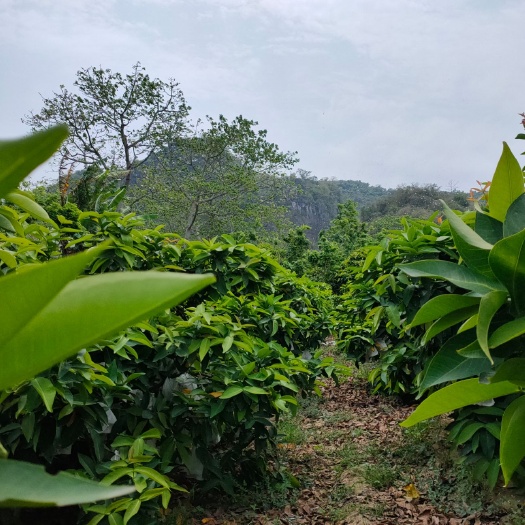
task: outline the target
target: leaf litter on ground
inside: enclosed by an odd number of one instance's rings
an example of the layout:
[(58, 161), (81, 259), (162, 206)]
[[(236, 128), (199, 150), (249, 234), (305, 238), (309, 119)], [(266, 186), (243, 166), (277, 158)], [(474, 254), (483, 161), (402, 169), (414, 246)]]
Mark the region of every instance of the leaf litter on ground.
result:
[(366, 380), (356, 372), (337, 385), (331, 380), (325, 382), (320, 400), (307, 399), (296, 417), (285, 420), (281, 425), (283, 436), (279, 449), (280, 462), (300, 485), (299, 489), (289, 489), (280, 505), (258, 510), (256, 505), (238, 506), (230, 501), (199, 507), (201, 517), (191, 517), (186, 521), (174, 519), (173, 523), (220, 525), (468, 525), (525, 525), (525, 514), (518, 499), (513, 496), (505, 503), (495, 504), (496, 499), (482, 484), (472, 481), (464, 467), (459, 468), (451, 455), (445, 428), (450, 419), (444, 418), (419, 425), (413, 429), (402, 429), (399, 425), (413, 410), (415, 406), (406, 406), (395, 398), (371, 394)]

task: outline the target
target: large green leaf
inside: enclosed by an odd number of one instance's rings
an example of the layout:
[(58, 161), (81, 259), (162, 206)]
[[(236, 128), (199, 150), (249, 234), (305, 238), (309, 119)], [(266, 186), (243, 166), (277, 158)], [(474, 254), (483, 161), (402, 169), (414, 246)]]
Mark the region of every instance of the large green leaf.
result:
[(0, 507), (16, 507), (61, 506), (85, 503), (123, 496), (134, 491), (134, 486), (123, 486), (107, 487), (75, 476), (67, 473), (60, 473), (56, 475), (47, 474), (43, 466), (18, 461), (2, 459), (0, 463)]
[(145, 272), (127, 272), (91, 276), (71, 282), (48, 304), (27, 323), (19, 332), (0, 348), (0, 357), (2, 364), (0, 371), (0, 390), (13, 386), (55, 364), (88, 345), (107, 338), (137, 321), (141, 321), (166, 308), (175, 305), (214, 281), (213, 275), (191, 275), (149, 271)]
[(19, 183), (37, 167), (53, 155), (68, 135), (67, 127), (60, 125), (21, 139), (6, 141), (0, 141), (0, 197), (3, 197), (18, 186)]
[(426, 260), (428, 261), (419, 261), (412, 263), (399, 265), (400, 269), (412, 277), (427, 277), (440, 278), (448, 281), (462, 288), (483, 294), (495, 290), (505, 290), (504, 286), (497, 280), (489, 278), (462, 265), (446, 261)]
[(16, 191), (11, 192), (5, 196), (6, 200), (14, 204), (30, 214), (32, 216), (43, 221), (53, 223), (49, 217), (47, 213), (40, 205), (30, 198), (22, 193), (15, 190)]
[(481, 298), (456, 294), (444, 294), (433, 298), (421, 307), (416, 314), (410, 325), (412, 327), (431, 322), (453, 312), (453, 311), (479, 304)]
[(503, 415), (501, 427), (500, 442), (500, 458), (501, 466), (506, 485), (508, 484), (514, 472), (519, 465), (521, 461), (525, 456), (525, 443), (523, 437), (525, 434), (525, 396), (521, 396), (515, 400), (508, 406)]
[(503, 235), (507, 237), (518, 233), (525, 229), (525, 194), (522, 194), (512, 203), (508, 210), (503, 226)]
[(425, 344), (438, 334), (451, 327), (465, 320), (470, 318), (478, 312), (478, 306), (475, 305), (454, 311), (442, 317), (433, 323), (425, 333), (423, 338), (422, 343)]
[(523, 173), (517, 160), (512, 153), (508, 146), (504, 141), (503, 146), (503, 150), (490, 186), (489, 195), (489, 215), (503, 223), (510, 205), (524, 192), (524, 184)]
[(523, 231), (503, 239), (494, 245), (489, 257), (489, 262), (495, 275), (506, 287), (511, 297), (511, 306), (513, 313), (517, 316), (525, 315), (525, 295), (523, 292), (525, 289), (525, 229)]
[(35, 389), (38, 393), (42, 399), (45, 405), (48, 412), (52, 412), (53, 403), (56, 395), (56, 390), (52, 382), (48, 378), (42, 377), (35, 377), (31, 382), (31, 384)]
[(458, 350), (467, 346), (475, 340), (475, 335), (472, 330), (457, 335), (448, 340), (434, 356), (425, 369), (425, 373), (422, 381), (420, 387), (421, 392), (429, 388), (446, 382), (459, 380), (478, 375), (491, 369), (491, 365), (488, 359), (484, 358), (477, 358), (471, 359), (463, 357), (457, 353)]
[[(22, 266), (19, 273), (12, 273), (0, 278), (0, 295), (2, 299), (0, 303), (0, 319), (2, 319), (2, 329), (0, 333), (0, 345), (4, 345), (14, 336), (41, 310), (60, 292), (65, 285), (76, 277), (89, 263), (95, 256), (103, 251), (107, 245), (102, 245), (91, 250), (86, 251), (74, 256), (62, 258), (48, 263)], [(38, 338), (39, 334), (34, 335)]]
[(454, 242), (459, 253), (469, 268), (478, 272), (492, 279), (495, 279), (488, 261), (489, 255), (492, 245), (487, 242), (474, 231), (442, 201), (446, 216), (449, 222)]
[(478, 379), (468, 379), (447, 386), (436, 392), (423, 401), (409, 417), (400, 424), (404, 427), (410, 427), (417, 423), (430, 418), (453, 411), (459, 408), (489, 400), (493, 398), (517, 392), (521, 389), (518, 386), (508, 382), (502, 382), (491, 384), (481, 384)]
[(481, 212), (476, 212), (475, 226), (475, 230), (483, 239), (491, 244), (494, 244), (503, 238), (503, 224), (489, 215)]
[(493, 361), (489, 349), (489, 343), (488, 341), (490, 324), (494, 316), (501, 307), (507, 300), (508, 295), (507, 292), (501, 291), (492, 291), (482, 297), (479, 308), (478, 321), (476, 332), (479, 345), (492, 363)]
[(525, 358), (511, 358), (502, 363), (498, 368), (493, 377), (491, 377), (491, 382), (494, 383), (502, 381), (508, 381), (525, 388)]
[(489, 348), (491, 349), (495, 348), (524, 334), (525, 334), (525, 317), (522, 317), (506, 323), (494, 331), (494, 333), (490, 336), (489, 341)]

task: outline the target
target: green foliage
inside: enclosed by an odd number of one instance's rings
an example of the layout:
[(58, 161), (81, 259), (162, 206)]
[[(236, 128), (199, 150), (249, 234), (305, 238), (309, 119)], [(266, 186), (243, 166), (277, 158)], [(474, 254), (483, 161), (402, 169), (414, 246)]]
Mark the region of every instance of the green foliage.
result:
[(26, 116), (25, 121), (34, 132), (62, 122), (72, 131), (60, 150), (59, 165), (61, 172), (79, 164), (86, 167), (95, 164), (106, 170), (116, 168), (121, 170), (127, 187), (131, 180), (131, 169), (141, 164), (158, 147), (160, 134), (167, 128), (180, 131), (185, 127), (188, 110), (182, 93), (173, 79), (166, 82), (150, 78), (138, 62), (133, 66), (131, 74), (126, 75), (95, 67), (79, 70), (73, 93), (64, 86), (60, 86), (60, 91), (49, 98), (43, 98), (43, 107), (40, 112)]
[(443, 191), (435, 184), (419, 185), (414, 184), (410, 185), (402, 185), (374, 202), (362, 210), (362, 221), (371, 222), (389, 216), (394, 216), (401, 217), (405, 216), (424, 219), (430, 216), (441, 208), (440, 200), (445, 200), (452, 208), (464, 211), (468, 209), (467, 194), (455, 190), (449, 191)]
[(403, 230), (393, 230), (377, 245), (371, 245), (362, 249), (353, 266), (348, 266), (343, 275), (349, 283), (337, 307), (338, 347), (358, 362), (364, 362), (377, 357), (379, 361), (378, 365), (369, 375), (375, 391), (399, 394), (414, 394), (420, 381), (423, 368), (438, 348), (436, 343), (425, 345), (424, 329), (408, 327), (418, 309), (432, 298), (449, 290), (449, 286), (444, 282), (430, 282), (414, 283), (398, 269), (398, 265), (430, 256), (434, 257), (435, 264), (449, 264), (455, 266), (451, 261), (456, 259), (450, 231), (446, 226), (437, 224), (432, 220), (402, 219)]
[[(42, 228), (31, 261), (80, 252), (76, 257), (87, 257), (91, 249), (110, 239), (112, 244), (100, 251), (86, 269), (87, 274), (100, 274), (78, 281), (105, 280), (111, 271), (123, 271), (117, 276), (124, 281), (135, 274), (128, 270), (150, 270), (139, 275), (153, 275), (156, 279), (171, 278), (170, 269), (201, 274), (215, 272), (216, 280), (205, 293), (195, 295), (186, 304), (95, 345), (78, 354), (6, 396), (0, 412), (0, 424), (7, 450), (18, 458), (42, 461), (53, 468), (79, 469), (90, 478), (112, 480), (112, 472), (122, 473), (117, 483), (132, 483), (138, 490), (137, 496), (94, 507), (93, 523), (106, 519), (119, 521), (137, 510), (142, 520), (157, 520), (159, 504), (166, 505), (173, 485), (166, 488), (162, 481), (180, 486), (198, 482), (206, 489), (221, 488), (231, 492), (235, 479), (252, 480), (265, 472), (276, 440), (275, 425), (281, 413), (296, 410), (298, 394), (306, 396), (316, 390), (317, 377), (333, 375), (337, 368), (331, 358), (323, 358), (317, 349), (329, 333), (330, 292), (284, 269), (272, 258), (269, 251), (226, 235), (211, 240), (189, 241), (159, 229), (143, 229), (142, 221), (131, 214), (123, 216), (116, 212), (82, 212), (74, 222), (61, 217), (61, 229)], [(12, 256), (19, 267), (29, 262), (26, 251), (13, 249)], [(152, 284), (145, 281), (140, 303), (148, 302)], [(140, 436), (145, 432), (157, 432), (152, 441)], [(149, 449), (139, 453), (142, 438)], [(104, 287), (93, 295), (106, 293)]]
[(309, 172), (300, 169), (290, 177), (296, 191), (289, 193), (284, 200), (284, 204), (289, 211), (290, 220), (298, 226), (305, 224), (312, 228), (305, 234), (315, 247), (321, 231), (327, 229), (331, 221), (338, 215), (338, 204), (352, 200), (360, 210), (391, 191), (379, 186), (372, 186), (361, 181), (349, 180), (318, 179)]
[[(102, 246), (71, 257), (18, 268), (26, 259), (28, 249), (32, 256), (44, 250), (32, 240), (39, 240), (49, 229), (27, 221), (30, 216), (52, 224), (46, 212), (24, 192), (13, 189), (31, 170), (53, 153), (67, 135), (65, 127), (57, 127), (25, 139), (0, 143), (0, 190), (12, 202), (27, 212), (20, 215), (13, 209), (3, 204), (0, 214), (3, 220), (0, 225), (7, 233), (2, 233), (2, 264), (7, 274), (1, 278), (3, 331), (0, 335), (2, 366), (0, 374), (0, 409), (4, 412), (9, 406), (9, 398), (16, 389), (24, 389), (24, 381), (99, 339), (111, 336), (123, 328), (183, 299), (213, 280), (212, 276), (179, 276), (155, 274), (139, 277), (131, 274), (124, 284), (118, 276), (110, 275), (74, 280), (88, 263), (104, 250)], [(67, 505), (120, 496), (130, 492), (129, 488), (107, 488), (67, 474), (49, 476), (42, 467), (6, 458), (8, 451), (1, 445), (0, 478), (0, 506), (42, 506)], [(38, 377), (25, 385), (40, 398), (46, 411), (51, 412), (57, 391), (47, 377)], [(42, 430), (35, 427), (35, 415), (29, 411), (20, 428), (27, 440)], [(2, 426), (2, 435), (18, 427), (14, 417), (7, 419)], [(7, 449), (13, 450), (12, 434), (7, 436)], [(146, 281), (157, 282), (157, 291), (153, 291)], [(148, 301), (137, 300), (137, 295), (143, 296), (148, 291)], [(19, 408), (23, 410), (28, 398), (21, 398)], [(65, 318), (71, 325), (64, 327)], [(11, 252), (14, 245), (19, 253)]]
[(516, 396), (512, 395), (496, 399), (493, 406), (470, 406), (459, 409), (455, 415), (454, 422), (449, 425), (449, 440), (457, 447), (460, 454), (461, 461), (470, 464), (475, 464), (473, 471), (476, 480), (486, 476), (490, 487), (494, 488), (498, 480), (500, 469), (499, 452), (500, 446), (501, 420), (505, 410)]
[(340, 270), (344, 260), (355, 250), (363, 246), (367, 241), (366, 225), (360, 221), (355, 203), (349, 200), (343, 204), (338, 204), (338, 214), (330, 223), (330, 227), (319, 234), (318, 250), (309, 253), (308, 258), (310, 267), (309, 274), (314, 280), (326, 282), (332, 286), (333, 290), (337, 293), (341, 285), (339, 275)]
[(245, 119), (240, 116), (229, 122), (221, 115), (217, 121), (208, 116), (205, 130), (201, 128), (202, 123), (198, 122), (188, 133), (180, 134), (167, 129), (162, 138), (162, 144), (136, 173), (137, 183), (132, 186), (127, 201), (133, 210), (148, 216), (154, 216), (156, 223), (164, 223), (170, 231), (175, 231), (192, 238), (200, 238), (239, 231), (255, 232), (279, 228), (285, 217), (284, 208), (279, 204), (289, 184), (288, 178), (282, 175), (297, 162), (292, 153), (282, 153), (275, 144), (268, 142), (266, 130), (256, 130), (257, 122)]
[[(423, 380), (423, 385), (442, 381), (439, 376), (450, 377), (450, 364), (457, 370), (453, 379), (462, 380), (436, 392), (423, 402), (402, 425), (409, 426), (423, 419), (474, 403), (490, 401), (494, 397), (503, 396), (521, 391), (524, 380), (520, 364), (523, 341), (524, 312), (522, 290), (525, 277), (525, 268), (522, 258), (525, 224), (521, 210), (524, 187), (522, 170), (506, 144), (495, 172), (488, 197), (488, 207), (483, 210), (478, 206), (473, 230), (467, 225), (472, 223), (470, 213), (460, 218), (445, 208), (457, 248), (464, 263), (454, 268), (434, 263), (418, 262), (404, 266), (403, 271), (414, 277), (439, 276), (469, 291), (468, 296), (475, 298), (475, 304), (468, 309), (459, 301), (450, 304), (446, 313), (435, 300), (429, 302), (414, 319), (412, 326), (434, 321), (433, 326), (446, 324), (453, 326), (465, 321), (458, 331), (466, 334), (448, 342), (448, 354), (442, 351), (432, 362), (426, 372), (433, 382)], [(508, 405), (503, 414), (501, 428), (500, 461), (505, 483), (509, 482), (525, 454), (521, 438), (525, 425), (523, 397), (519, 396)], [(477, 366), (461, 366), (462, 361), (477, 360)], [(493, 372), (487, 372), (486, 362), (493, 364)], [(438, 331), (430, 328), (428, 338)], [(481, 379), (464, 379), (478, 374)], [(451, 352), (457, 353), (451, 361)]]
[(330, 222), (330, 226), (326, 231), (321, 231), (317, 249), (309, 250), (310, 243), (306, 235), (310, 227), (304, 226), (292, 230), (284, 240), (286, 246), (283, 252), (283, 264), (301, 275), (306, 275), (316, 281), (323, 282), (329, 284), (334, 292), (338, 294), (341, 284), (341, 277), (340, 272), (343, 262), (353, 252), (365, 244), (368, 239), (365, 224), (360, 222), (355, 204), (351, 200), (338, 205), (338, 215)]
[(288, 268), (295, 272), (300, 276), (304, 275), (309, 268), (308, 256), (311, 247), (311, 243), (305, 234), (310, 228), (304, 225), (290, 231), (283, 239), (285, 246), (282, 254), (283, 264)]

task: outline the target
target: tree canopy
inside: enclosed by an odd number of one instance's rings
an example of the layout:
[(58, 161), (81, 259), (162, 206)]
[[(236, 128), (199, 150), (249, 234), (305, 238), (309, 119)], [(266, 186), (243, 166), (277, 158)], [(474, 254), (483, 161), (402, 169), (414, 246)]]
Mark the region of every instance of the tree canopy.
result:
[(168, 129), (172, 133), (180, 133), (185, 129), (189, 109), (177, 82), (171, 78), (168, 82), (151, 78), (139, 63), (135, 63), (131, 73), (126, 75), (106, 69), (93, 67), (79, 70), (74, 84), (74, 91), (70, 91), (63, 85), (49, 98), (43, 98), (43, 108), (37, 113), (31, 113), (22, 120), (34, 131), (46, 129), (55, 124), (64, 123), (69, 127), (70, 135), (61, 148), (59, 154), (59, 173), (96, 164), (105, 170), (116, 169), (125, 171), (124, 184), (129, 187), (132, 168), (138, 167), (158, 148), (160, 139)]
[(207, 236), (236, 231), (275, 226), (277, 219), (284, 219), (284, 209), (280, 209), (279, 202), (289, 180), (282, 176), (296, 161), (294, 154), (281, 152), (276, 144), (268, 142), (266, 130), (256, 130), (257, 122), (239, 116), (230, 122), (222, 115), (216, 120), (207, 116), (206, 127), (199, 121), (191, 128), (191, 132), (183, 135), (169, 132), (164, 135), (164, 144), (137, 173), (137, 181), (129, 191), (129, 201), (132, 207), (147, 215), (153, 214), (156, 220), (165, 223), (171, 229), (182, 232), (186, 237)]

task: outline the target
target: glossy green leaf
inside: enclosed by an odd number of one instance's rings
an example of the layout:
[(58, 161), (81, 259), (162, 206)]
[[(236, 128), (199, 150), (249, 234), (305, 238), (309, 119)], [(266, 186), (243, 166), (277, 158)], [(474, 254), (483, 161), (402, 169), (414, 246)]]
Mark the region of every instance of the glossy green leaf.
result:
[(123, 517), (119, 514), (115, 512), (108, 516), (108, 521), (109, 525), (124, 525)]
[(234, 337), (231, 335), (229, 335), (225, 337), (223, 342), (222, 345), (223, 352), (227, 352), (231, 348), (234, 341)]
[(458, 334), (466, 331), (476, 327), (476, 326), (478, 322), (478, 315), (476, 314), (469, 318), (458, 328), (457, 332)]
[(494, 331), (494, 333), (490, 336), (489, 341), (489, 349), (495, 348), (513, 339), (525, 334), (525, 317), (522, 317), (506, 323)]
[(525, 358), (512, 358), (507, 360), (500, 365), (494, 375), (491, 379), (491, 383), (494, 383), (502, 381), (508, 381), (525, 388)]
[(133, 492), (133, 487), (127, 486), (105, 487), (98, 484), (67, 473), (60, 473), (56, 475), (47, 474), (43, 466), (12, 460), (0, 460), (0, 507), (53, 506), (61, 506), (86, 503), (94, 501), (118, 497)]
[(491, 184), (489, 192), (489, 215), (503, 223), (510, 205), (524, 192), (524, 184), (523, 173), (517, 160), (512, 153), (508, 146), (504, 141), (503, 146), (503, 151), (495, 171)]
[(220, 399), (228, 399), (237, 395), (243, 392), (243, 388), (238, 386), (233, 386), (228, 388), (227, 388), (220, 397)]
[(261, 395), (267, 395), (270, 393), (262, 388), (253, 386), (248, 386), (243, 388), (244, 391), (252, 394)]
[(462, 407), (478, 403), (519, 391), (519, 387), (506, 381), (493, 384), (481, 384), (478, 379), (467, 379), (442, 388), (425, 399), (407, 419), (400, 424), (404, 427), (410, 427), (417, 423), (439, 415), (445, 414)]
[(492, 248), (492, 244), (488, 243), (473, 230), (442, 201), (444, 208), (444, 212), (449, 222), (454, 242), (459, 253), (469, 268), (478, 272), (494, 280), (494, 275), (488, 261), (490, 251)]
[[(0, 345), (4, 345), (26, 325), (41, 310), (56, 296), (67, 283), (75, 278), (89, 263), (93, 258), (104, 250), (105, 245), (96, 248), (71, 257), (63, 258), (43, 264), (25, 265), (19, 273), (12, 273), (0, 278), (0, 295), (3, 299), (0, 303), (0, 317), (2, 321), (2, 329), (0, 333)], [(5, 356), (2, 352), (0, 348), (0, 355)]]
[(487, 472), (487, 479), (490, 488), (494, 489), (496, 485), (499, 476), (500, 468), (500, 462), (498, 458), (494, 458), (490, 463)]
[(445, 330), (475, 315), (478, 310), (478, 306), (474, 305), (469, 307), (454, 311), (449, 314), (442, 317), (433, 323), (425, 333), (423, 338), (422, 343), (425, 344), (434, 337)]
[(491, 244), (494, 244), (503, 238), (503, 223), (495, 219), (489, 215), (478, 211), (476, 212), (475, 227), (475, 231), (486, 241)]
[(56, 395), (56, 390), (52, 382), (48, 379), (44, 377), (37, 377), (31, 381), (31, 384), (35, 389), (38, 393), (42, 399), (45, 405), (48, 412), (52, 412), (53, 403)]
[(5, 199), (14, 204), (23, 210), (27, 212), (32, 216), (43, 221), (48, 222), (52, 222), (49, 217), (47, 213), (40, 205), (30, 198), (18, 192), (14, 191), (6, 195)]
[(479, 304), (481, 298), (455, 294), (444, 294), (433, 298), (421, 307), (416, 314), (410, 325), (412, 327), (434, 321), (456, 310), (458, 310), (478, 304)]
[(469, 290), (483, 294), (495, 290), (505, 290), (504, 286), (498, 281), (487, 277), (470, 269), (465, 266), (446, 261), (426, 260), (428, 261), (419, 261), (412, 263), (399, 265), (399, 268), (409, 276), (418, 278), (425, 277), (441, 278), (450, 282), (461, 288)]
[(507, 300), (508, 295), (507, 292), (499, 291), (492, 291), (482, 297), (479, 308), (478, 321), (476, 331), (478, 342), (485, 354), (492, 363), (493, 361), (489, 349), (489, 334), (490, 324), (494, 316)]
[(525, 194), (521, 194), (510, 206), (503, 224), (503, 235), (507, 237), (518, 233), (525, 229)]
[(149, 271), (145, 272), (125, 272), (92, 276), (71, 282), (47, 305), (24, 326), (19, 332), (0, 348), (0, 356), (4, 365), (0, 368), (0, 390), (10, 387), (61, 361), (76, 351), (96, 342), (107, 338), (137, 321), (141, 321), (166, 308), (175, 305), (214, 281), (214, 276), (206, 275), (177, 274)]
[(4, 197), (11, 191), (17, 188), (18, 184), (37, 167), (52, 156), (62, 143), (67, 137), (68, 133), (66, 126), (60, 125), (21, 139), (6, 141), (0, 141), (0, 197)]
[(149, 467), (139, 466), (134, 467), (134, 471), (143, 475), (144, 476), (149, 478), (153, 480), (157, 483), (165, 488), (169, 488), (169, 482), (166, 477), (154, 469)]
[(141, 506), (141, 501), (139, 500), (132, 500), (134, 501), (130, 502), (125, 512), (123, 519), (123, 524), (126, 525), (132, 517), (136, 515), (139, 511)]
[(525, 295), (522, 290), (525, 290), (525, 229), (521, 232), (505, 238), (494, 245), (489, 257), (489, 261), (495, 275), (506, 287), (511, 297), (511, 307), (516, 316), (520, 316), (525, 314)]
[(203, 360), (208, 353), (211, 345), (211, 339), (207, 338), (205, 338), (201, 340), (199, 351), (199, 360)]
[(525, 396), (521, 396), (509, 405), (503, 414), (500, 437), (501, 441), (500, 446), (500, 462), (506, 485), (508, 484), (514, 472), (519, 465), (521, 461), (525, 456), (525, 444), (523, 437), (525, 434)]
[(472, 342), (475, 338), (475, 334), (471, 332), (462, 333), (449, 339), (434, 356), (426, 368), (420, 387), (421, 392), (429, 388), (446, 382), (455, 381), (468, 378), (490, 370), (492, 366), (487, 358), (476, 359), (470, 359), (463, 357), (456, 352), (460, 349), (463, 348)]
[(461, 431), (455, 440), (454, 440), (457, 445), (463, 444), (471, 439), (478, 430), (484, 428), (484, 424), (479, 422), (473, 422), (466, 425)]
[(16, 268), (17, 264), (16, 258), (8, 251), (6, 250), (0, 250), (0, 260), (1, 260), (10, 268)]
[(457, 353), (463, 357), (471, 359), (483, 359), (489, 363), (491, 362), (487, 359), (486, 355), (481, 348), (477, 339), (468, 345), (463, 348), (457, 350)]

